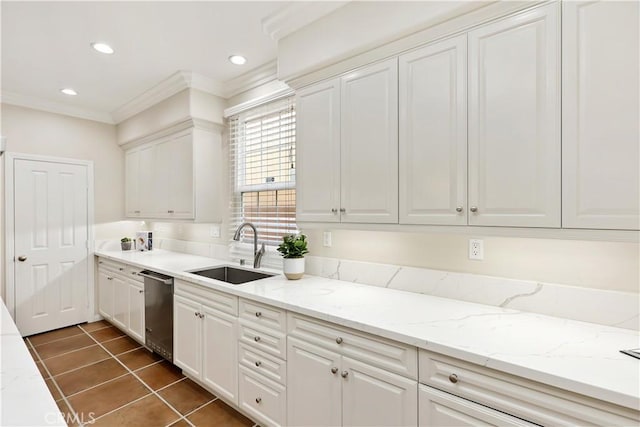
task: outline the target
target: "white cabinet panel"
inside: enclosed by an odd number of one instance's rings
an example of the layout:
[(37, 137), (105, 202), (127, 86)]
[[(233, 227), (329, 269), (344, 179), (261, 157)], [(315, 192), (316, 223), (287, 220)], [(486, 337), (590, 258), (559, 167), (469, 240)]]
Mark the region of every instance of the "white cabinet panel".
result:
[(124, 330), (127, 330), (129, 322), (129, 288), (127, 283), (119, 276), (112, 276), (113, 295), (114, 307), (113, 317), (112, 320), (115, 325)]
[(297, 156), (296, 181), (298, 191), (296, 195), (297, 221), (308, 221), (339, 222), (340, 194), (340, 79), (334, 79), (299, 91), (296, 96), (296, 152)]
[(398, 162), (397, 57), (383, 62), (361, 69), (342, 77), (341, 86), (341, 206), (344, 210), (341, 215), (342, 222), (372, 223), (398, 223)]
[(125, 188), (125, 212), (127, 217), (137, 216), (141, 213), (140, 186), (140, 179), (137, 178), (140, 167), (140, 151), (136, 150), (125, 152), (125, 175), (127, 178)]
[(145, 312), (144, 314), (145, 306), (143, 286), (141, 284), (137, 284), (137, 280), (129, 279), (128, 281), (129, 297), (128, 301), (129, 305), (129, 318), (128, 331), (130, 335), (140, 342), (145, 343), (145, 333), (144, 324)]
[(113, 318), (114, 307), (113, 294), (113, 284), (111, 275), (103, 271), (99, 271), (98, 276), (98, 303), (99, 313), (105, 318), (109, 320)]
[(202, 378), (203, 382), (211, 387), (214, 392), (232, 402), (237, 403), (237, 396), (238, 380), (237, 375), (238, 363), (236, 339), (238, 322), (237, 317), (221, 313), (202, 305), (202, 311), (204, 315), (203, 334), (203, 361)]
[(258, 374), (256, 374), (244, 367), (240, 367), (239, 378), (239, 407), (255, 419), (268, 426), (283, 426), (288, 425), (286, 421), (287, 390), (281, 385), (271, 381)]
[(197, 315), (200, 305), (188, 299), (174, 295), (174, 332), (173, 336), (174, 346), (174, 364), (181, 368), (190, 375), (200, 379), (201, 374), (202, 358), (202, 320)]
[(640, 18), (638, 2), (609, 1), (563, 2), (563, 228), (640, 229), (640, 109), (639, 84)]
[(540, 227), (560, 227), (560, 97), (559, 74), (560, 70), (559, 5), (554, 3), (483, 26), (469, 33), (469, 138), (468, 142), (469, 158), (468, 180), (469, 224), (477, 225)]
[(399, 176), (400, 224), (432, 224), (467, 225), (466, 197), (467, 145), (467, 95), (466, 91), (467, 69), (466, 34), (432, 44), (399, 57)]

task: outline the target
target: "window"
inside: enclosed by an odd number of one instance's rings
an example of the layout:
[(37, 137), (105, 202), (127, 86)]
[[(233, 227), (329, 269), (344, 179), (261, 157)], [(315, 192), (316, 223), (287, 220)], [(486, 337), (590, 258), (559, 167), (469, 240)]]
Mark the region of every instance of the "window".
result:
[[(232, 235), (241, 223), (250, 222), (256, 226), (260, 243), (264, 243), (267, 248), (267, 255), (264, 260), (264, 264), (269, 264), (269, 246), (274, 254), (274, 249), (281, 241), (283, 235), (297, 233), (295, 218), (295, 111), (292, 97), (270, 103), (239, 114), (230, 118), (231, 206), (230, 231)], [(245, 226), (239, 243), (231, 241), (231, 257), (250, 259), (253, 255), (253, 231)]]

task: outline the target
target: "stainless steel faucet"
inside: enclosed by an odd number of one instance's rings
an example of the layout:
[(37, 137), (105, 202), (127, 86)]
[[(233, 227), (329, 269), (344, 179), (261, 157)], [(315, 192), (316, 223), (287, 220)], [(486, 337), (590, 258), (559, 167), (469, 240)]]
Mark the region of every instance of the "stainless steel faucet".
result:
[(254, 239), (254, 268), (260, 268), (261, 260), (262, 257), (265, 252), (265, 246), (263, 242), (259, 251), (257, 246), (258, 240), (258, 234), (255, 226), (252, 223), (246, 222), (243, 223), (237, 228), (232, 240), (239, 241), (241, 233), (241, 231), (245, 226), (249, 226), (253, 229)]

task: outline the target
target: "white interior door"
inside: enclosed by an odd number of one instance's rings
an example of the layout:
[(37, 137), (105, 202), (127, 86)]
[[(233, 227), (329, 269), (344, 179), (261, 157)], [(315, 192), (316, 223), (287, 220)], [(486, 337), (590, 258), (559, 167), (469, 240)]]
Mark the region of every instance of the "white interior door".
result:
[(14, 165), (14, 229), (15, 279), (15, 312), (18, 329), (25, 336), (84, 322), (88, 320), (88, 204), (88, 167), (84, 165), (32, 160), (16, 159)]

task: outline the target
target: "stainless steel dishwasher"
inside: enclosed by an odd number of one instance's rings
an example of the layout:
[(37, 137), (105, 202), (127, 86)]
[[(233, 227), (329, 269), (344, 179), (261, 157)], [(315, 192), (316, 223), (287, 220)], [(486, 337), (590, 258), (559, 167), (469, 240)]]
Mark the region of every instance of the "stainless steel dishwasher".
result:
[(138, 274), (144, 278), (145, 312), (145, 342), (147, 347), (170, 362), (173, 362), (173, 290), (174, 286), (172, 277), (148, 270), (144, 270)]

